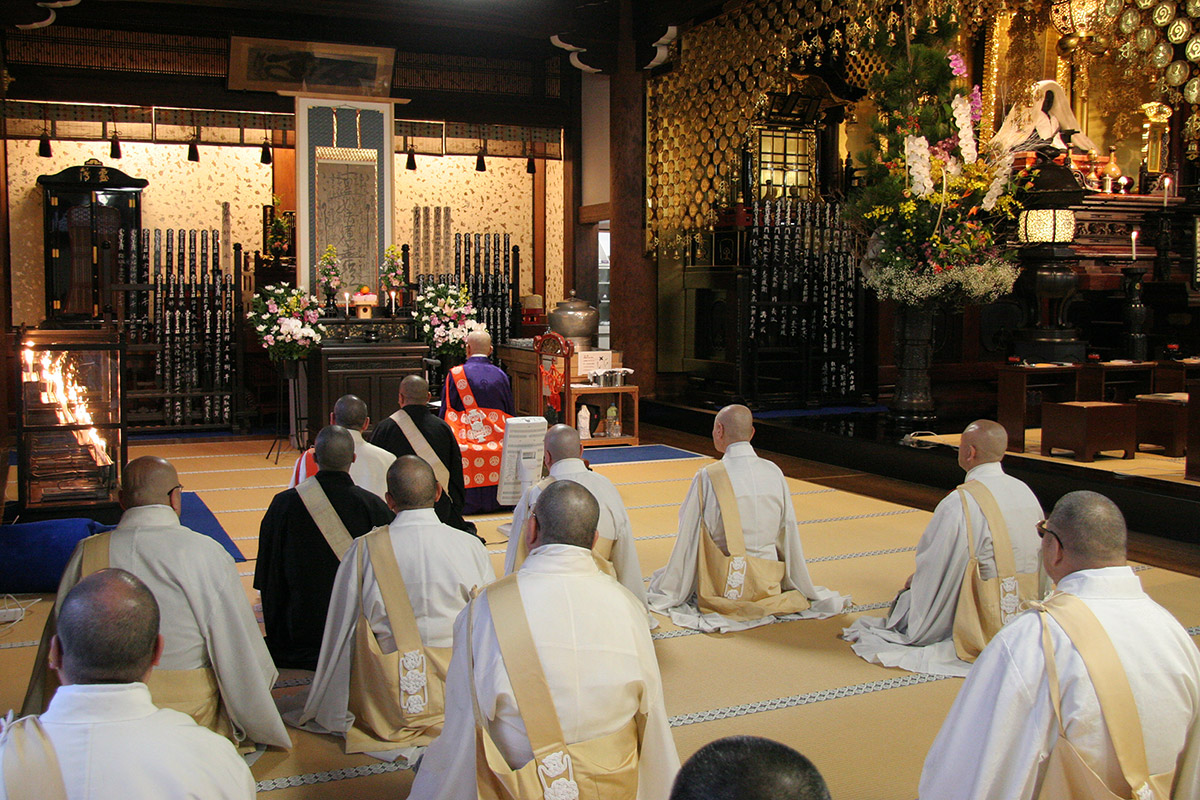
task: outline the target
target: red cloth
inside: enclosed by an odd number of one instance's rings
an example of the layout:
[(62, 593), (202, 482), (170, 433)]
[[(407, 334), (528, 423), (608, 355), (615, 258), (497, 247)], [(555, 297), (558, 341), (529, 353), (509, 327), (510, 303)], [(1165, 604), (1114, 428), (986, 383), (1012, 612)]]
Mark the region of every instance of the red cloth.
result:
[(478, 406), (462, 365), (450, 370), (449, 381), (453, 382), (464, 407), (464, 411), (446, 410), (445, 419), (454, 433), (462, 455), (464, 486), (470, 488), (498, 485), (505, 424), (510, 415), (501, 409), (485, 408)]

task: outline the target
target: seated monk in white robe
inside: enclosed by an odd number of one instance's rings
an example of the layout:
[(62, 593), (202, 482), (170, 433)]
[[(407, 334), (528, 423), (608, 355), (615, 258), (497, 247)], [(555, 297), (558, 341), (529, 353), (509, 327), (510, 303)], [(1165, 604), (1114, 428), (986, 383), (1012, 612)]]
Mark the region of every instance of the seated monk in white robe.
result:
[[(976, 420), (964, 430), (957, 459), (967, 475), (963, 486), (940, 501), (917, 546), (915, 569), (886, 618), (864, 615), (842, 633), (858, 655), (871, 662), (918, 672), (963, 676), (986, 642), (1008, 619), (1016, 615), (1022, 602), (1038, 599), (1049, 586), (1040, 570), (1040, 547), (1035, 525), (1044, 516), (1039, 502), (1025, 483), (1004, 473), (1000, 464), (1007, 446), (1007, 432), (992, 420)], [(1000, 535), (1010, 542), (998, 553), (993, 542), (1001, 525)]]
[(186, 713), (154, 706), (146, 685), (163, 649), (158, 604), (144, 583), (127, 571), (107, 568), (82, 578), (64, 597), (59, 609), (57, 632), (52, 636), (49, 658), (60, 684), (46, 712), (14, 721), (0, 718), (0, 800), (67, 800), (71, 798), (203, 798), (207, 800), (253, 800), (257, 788), (248, 767), (228, 739), (200, 726)]
[(557, 480), (570, 480), (584, 486), (598, 501), (600, 510), (594, 554), (606, 562), (614, 577), (645, 605), (646, 590), (628, 513), (618, 490), (608, 478), (589, 469), (583, 459), (583, 447), (577, 430), (569, 425), (556, 424), (547, 431), (544, 441), (544, 459), (550, 475), (526, 489), (514, 510), (504, 569), (506, 575), (518, 570), (529, 552), (526, 525), (530, 518), (529, 514), (543, 490)]
[(454, 620), (476, 590), (494, 581), (494, 571), (483, 544), (474, 536), (439, 522), (434, 507), (441, 489), (431, 468), (420, 457), (409, 455), (398, 458), (388, 471), (387, 505), (397, 514), (393, 522), (356, 539), (344, 555), (335, 581), (317, 668), (303, 711), (284, 715), (289, 723), (315, 732), (344, 734), (348, 753), (366, 752), (389, 761), (401, 757), (410, 760), (440, 732), (444, 708), (444, 681), (450, 653)]
[(680, 509), (677, 539), (667, 565), (652, 574), (648, 594), (650, 609), (670, 617), (676, 625), (706, 631), (735, 631), (768, 624), (779, 618), (824, 618), (844, 612), (851, 598), (812, 583), (803, 553), (789, 487), (780, 469), (774, 463), (758, 457), (749, 443), (754, 434), (752, 413), (743, 405), (729, 405), (715, 416), (712, 438), (723, 459), (698, 471)]
[[(67, 565), (59, 587), (56, 610), (68, 591), (83, 577), (110, 566), (125, 569), (140, 578), (152, 592), (160, 608), (165, 645), (161, 661), (148, 683), (154, 705), (187, 713), (200, 724), (222, 734), (244, 749), (253, 749), (254, 742), (288, 749), (292, 743), (270, 693), (278, 674), (248, 602), (233, 559), (217, 541), (181, 526), (182, 490), (176, 470), (168, 461), (150, 455), (130, 461), (123, 472), (120, 500), (125, 511), (116, 529), (81, 540)], [(48, 620), (22, 713), (41, 713), (49, 702), (58, 683), (47, 665), (48, 641), (55, 631), (56, 615), (53, 610)]]
[(581, 485), (563, 479), (546, 488), (534, 508), (534, 547), (518, 572), (491, 585), (472, 601), (456, 621), (443, 732), (426, 752), (409, 795), (412, 800), (470, 800), (513, 796), (521, 800), (629, 798), (660, 800), (668, 796), (679, 762), (664, 706), (660, 674), (642, 606), (610, 576), (600, 572), (591, 552), (599, 509), (594, 497)]

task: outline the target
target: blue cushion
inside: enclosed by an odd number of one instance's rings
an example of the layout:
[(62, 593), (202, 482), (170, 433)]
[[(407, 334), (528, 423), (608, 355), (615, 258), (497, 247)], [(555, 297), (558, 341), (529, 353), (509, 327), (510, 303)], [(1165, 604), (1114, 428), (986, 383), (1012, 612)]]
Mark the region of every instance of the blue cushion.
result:
[(109, 530), (113, 527), (89, 519), (74, 518), (5, 525), (0, 528), (0, 593), (56, 593), (64, 569), (78, 542), (88, 536)]

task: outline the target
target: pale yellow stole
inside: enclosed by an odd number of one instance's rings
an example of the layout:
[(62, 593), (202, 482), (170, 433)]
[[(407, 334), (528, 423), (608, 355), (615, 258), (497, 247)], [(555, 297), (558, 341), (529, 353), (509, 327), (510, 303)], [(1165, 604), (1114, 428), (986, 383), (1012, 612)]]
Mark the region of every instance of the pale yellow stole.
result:
[(535, 647), (515, 574), (487, 586), (488, 604), (506, 672), (533, 751), (533, 759), (516, 770), (510, 767), (489, 733), (477, 698), (473, 652), (473, 607), (468, 607), (468, 668), (476, 725), (476, 775), (479, 800), (537, 800), (576, 796), (580, 800), (632, 800), (637, 796), (641, 742), (645, 723), (644, 716), (637, 715), (615, 733), (573, 744), (566, 744), (543, 669)]
[[(601, 571), (615, 578), (616, 572), (611, 560), (615, 540), (598, 536), (591, 550), (594, 560)], [(515, 573), (526, 559), (529, 552), (528, 541), (523, 530), (521, 531), (510, 531), (510, 538), (514, 535), (518, 537), (517, 551), (512, 572)], [(556, 481), (555, 477), (546, 476), (535, 485), (541, 492)], [(530, 519), (527, 515), (526, 520)]]
[(53, 745), (36, 716), (28, 716), (14, 722), (6, 727), (0, 721), (0, 729), (4, 730), (3, 763), (4, 787), (8, 800), (67, 800), (67, 794), (59, 761)]
[[(1005, 624), (1019, 613), (1023, 603), (1037, 600), (1039, 595), (1039, 573), (1018, 573), (1006, 521), (993, 495), (981, 481), (971, 481), (958, 487), (967, 535), (968, 562), (960, 587), (953, 627), (953, 639), (958, 658), (972, 663), (986, 645)], [(997, 577), (986, 580), (981, 578), (968, 502), (967, 492), (977, 500), (991, 533)]]
[[(358, 573), (360, 603), (351, 669), (348, 709), (355, 717), (354, 725), (346, 734), (346, 753), (373, 752), (428, 744), (440, 733), (444, 720), (444, 683), (452, 649), (423, 646), (411, 603), (395, 556), (387, 526), (380, 526), (368, 534), (359, 546)], [(395, 652), (383, 654), (362, 605), (365, 600), (363, 585), (364, 563), (367, 549), (397, 647)]]
[(705, 468), (721, 513), (728, 556), (716, 545), (704, 522), (703, 510), (704, 506), (703, 487), (701, 493), (698, 605), (703, 613), (716, 613), (735, 620), (749, 621), (761, 619), (769, 615), (783, 615), (806, 610), (811, 603), (799, 590), (782, 591), (781, 584), (787, 567), (783, 561), (763, 559), (747, 555), (737, 502), (728, 473), (723, 463), (718, 461)]
[(409, 414), (400, 409), (393, 413), (390, 417), (398, 426), (416, 455), (428, 464), (433, 471), (436, 479), (444, 492), (448, 491), (450, 483), (450, 474), (448, 468), (440, 459)]
[(302, 481), (295, 488), (306, 509), (339, 562), (353, 543), (353, 538), (337, 513), (315, 476)]
[[(1058, 727), (1058, 737), (1048, 759), (1037, 800), (1170, 800), (1175, 771), (1150, 776), (1139, 712), (1126, 674), (1110, 638), (1087, 604), (1073, 595), (1058, 592), (1042, 603), (1031, 604), (1040, 611), (1044, 656), (1053, 708)], [(1061, 693), (1047, 615), (1051, 616), (1062, 628), (1083, 660), (1100, 704), (1101, 712), (1126, 783), (1117, 794), (1087, 765), (1067, 738), (1062, 718)]]
[[(220, 690), (215, 673), (210, 666), (186, 670), (167, 670), (155, 668), (146, 682), (156, 707), (173, 709), (192, 717), (197, 723), (229, 739), (243, 751), (254, 749), (253, 743), (246, 740), (238, 740), (221, 698)], [(49, 638), (56, 632), (56, 621), (58, 606), (57, 601), (44, 628), (42, 644), (46, 652), (40, 647), (34, 675), (24, 704), (29, 713), (42, 713), (59, 685), (57, 674), (48, 667)], [(82, 548), (80, 579), (110, 566), (109, 553), (111, 531), (84, 538), (78, 546)]]

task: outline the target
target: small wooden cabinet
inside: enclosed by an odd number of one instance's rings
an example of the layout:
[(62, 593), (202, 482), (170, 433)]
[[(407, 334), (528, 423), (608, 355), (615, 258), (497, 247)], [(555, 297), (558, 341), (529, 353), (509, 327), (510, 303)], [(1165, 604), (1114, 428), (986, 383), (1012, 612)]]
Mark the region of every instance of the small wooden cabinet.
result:
[(402, 342), (348, 342), (324, 344), (314, 350), (308, 361), (308, 427), (311, 438), (327, 424), (334, 405), (342, 395), (352, 392), (367, 403), (371, 429), (397, 410), (400, 383), (408, 374), (424, 374), (423, 360), (429, 349), (424, 343)]
[(570, 384), (567, 388), (565, 422), (576, 427), (578, 407), (582, 401), (599, 408), (600, 424), (595, 427), (598, 434), (606, 433), (606, 412), (610, 405), (616, 405), (623, 435), (616, 437), (602, 435), (581, 440), (584, 446), (639, 445), (639, 387), (635, 385), (613, 386), (599, 386), (579, 384)]

